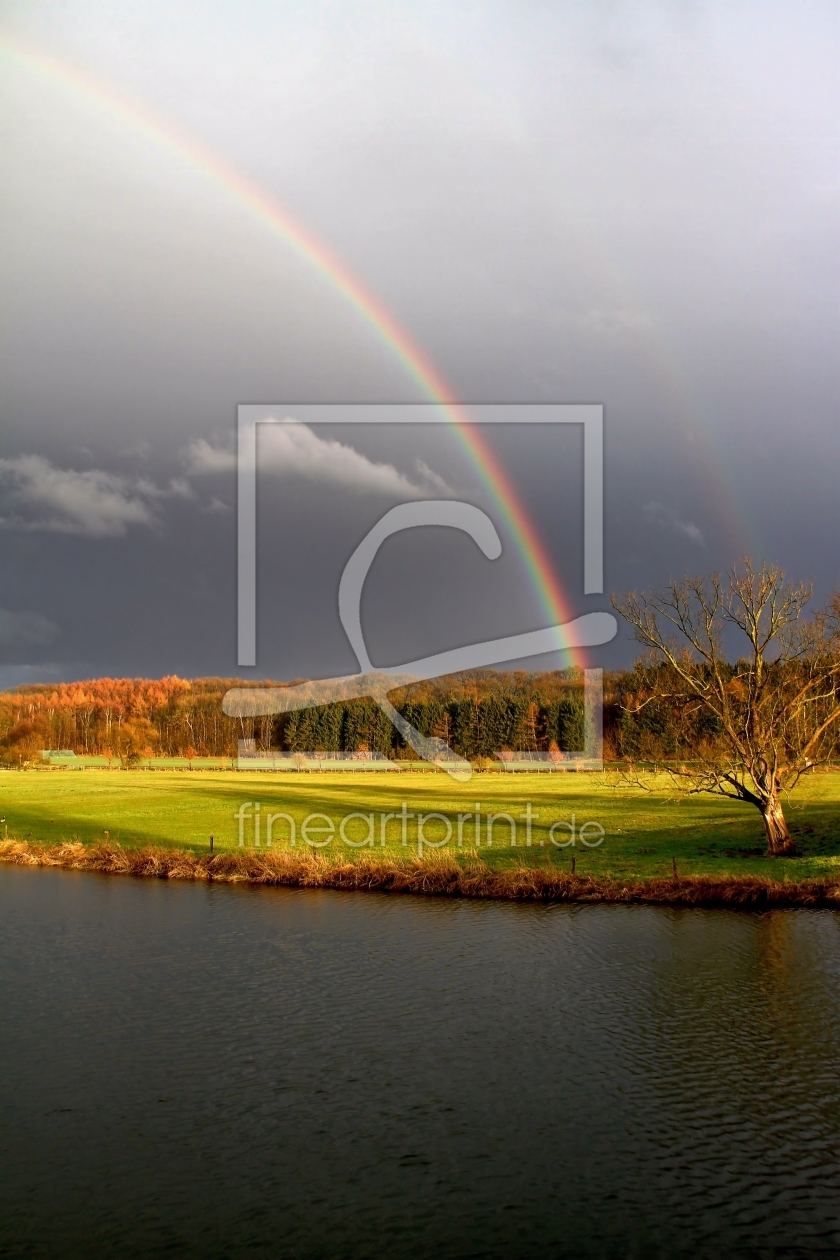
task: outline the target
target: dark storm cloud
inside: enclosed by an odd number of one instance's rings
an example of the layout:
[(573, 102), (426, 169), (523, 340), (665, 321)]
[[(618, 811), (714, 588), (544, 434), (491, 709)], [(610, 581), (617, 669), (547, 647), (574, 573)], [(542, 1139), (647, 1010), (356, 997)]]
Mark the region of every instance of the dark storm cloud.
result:
[[(826, 590), (835, 580), (837, 414), (837, 33), (830, 5), (796, 4), (465, 5), (146, 5), (140, 12), (82, 0), (78, 4), (2, 5), (0, 28), (114, 85), (246, 172), (332, 246), (411, 331), (461, 398), (605, 403), (607, 590), (730, 564), (745, 550), (780, 561)], [(5, 613), (18, 628), (1, 646), (7, 664), (63, 672), (234, 672), (235, 482), (229, 467), (238, 402), (408, 399), (422, 396), (417, 382), (333, 285), (227, 191), (162, 143), (12, 55), (3, 82), (3, 369), (0, 477)], [(288, 579), (329, 573), (318, 616), (290, 632), (265, 669), (296, 673), (348, 663), (329, 590), (335, 578), (334, 531), (360, 537), (366, 513), (344, 498), (354, 472), (376, 509), (413, 493), (481, 495), (468, 466), (424, 445), (407, 454), (384, 433), (355, 440), (355, 458), (316, 444), (296, 450), (298, 480), (282, 489), (288, 507), (300, 495), (299, 533)], [(476, 621), (500, 627), (505, 606), (535, 626), (540, 606), (512, 569), (486, 585), (469, 549), (410, 540), (386, 551), (366, 597), (372, 633), (386, 655), (404, 638), (422, 653), (437, 634), (468, 642)], [(537, 441), (498, 442), (568, 587), (576, 590), (574, 490)], [(320, 466), (334, 486), (311, 521), (311, 470)], [(432, 591), (447, 560), (460, 599), (437, 607)], [(266, 617), (289, 619), (280, 594), (266, 596)], [(626, 640), (601, 659), (630, 659)]]

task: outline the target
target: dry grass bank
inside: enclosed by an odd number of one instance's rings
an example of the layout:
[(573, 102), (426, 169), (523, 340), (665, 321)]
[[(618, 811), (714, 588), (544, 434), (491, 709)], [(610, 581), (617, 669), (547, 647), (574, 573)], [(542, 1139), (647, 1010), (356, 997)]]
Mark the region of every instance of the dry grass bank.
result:
[(311, 853), (241, 851), (199, 855), (186, 851), (151, 847), (126, 850), (111, 843), (46, 846), (18, 840), (0, 841), (0, 862), (164, 879), (198, 880), (292, 887), (550, 903), (638, 903), (759, 909), (793, 907), (840, 908), (840, 880), (783, 881), (750, 876), (682, 876), (631, 881), (619, 881), (526, 866), (493, 872), (479, 858), (456, 860), (448, 854), (425, 859), (359, 856), (352, 860)]

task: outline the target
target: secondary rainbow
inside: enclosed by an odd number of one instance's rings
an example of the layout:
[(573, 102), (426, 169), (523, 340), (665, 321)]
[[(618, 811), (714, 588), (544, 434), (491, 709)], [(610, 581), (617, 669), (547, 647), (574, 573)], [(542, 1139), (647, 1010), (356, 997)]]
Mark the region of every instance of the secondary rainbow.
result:
[[(362, 316), (428, 398), (441, 406), (501, 513), (527, 567), (531, 580), (550, 622), (559, 623), (571, 619), (568, 603), (537, 531), (495, 455), (461, 405), (452, 398), (450, 388), (420, 348), (416, 346), (394, 317), (330, 249), (284, 209), (267, 191), (208, 148), (106, 82), (61, 59), (33, 50), (4, 34), (0, 36), (0, 52), (18, 64), (65, 87), (147, 137), (217, 183), (281, 236), (285, 244), (319, 271), (346, 301)], [(576, 664), (585, 665), (585, 656), (580, 648), (569, 652)]]

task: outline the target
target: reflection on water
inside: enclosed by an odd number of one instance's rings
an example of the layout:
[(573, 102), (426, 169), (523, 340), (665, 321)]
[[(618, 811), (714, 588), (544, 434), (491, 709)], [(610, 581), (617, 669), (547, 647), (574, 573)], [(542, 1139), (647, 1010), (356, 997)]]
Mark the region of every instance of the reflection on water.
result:
[(0, 867), (0, 1083), (0, 1254), (35, 1256), (307, 1256), (829, 1256), (839, 1248), (840, 919), (827, 912), (788, 911), (762, 915), (624, 907), (541, 908), (329, 893), (196, 886)]

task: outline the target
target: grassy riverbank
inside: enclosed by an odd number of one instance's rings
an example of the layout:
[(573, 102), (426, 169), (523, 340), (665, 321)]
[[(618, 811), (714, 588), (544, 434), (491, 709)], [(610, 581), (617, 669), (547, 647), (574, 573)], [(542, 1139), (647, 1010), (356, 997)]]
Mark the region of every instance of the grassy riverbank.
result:
[[(799, 849), (796, 858), (766, 859), (760, 818), (753, 808), (711, 797), (675, 798), (665, 780), (648, 779), (648, 791), (621, 786), (608, 774), (521, 775), (481, 774), (461, 785), (442, 774), (314, 775), (173, 771), (169, 772), (86, 770), (83, 774), (60, 771), (3, 772), (0, 776), (0, 809), (8, 836), (36, 846), (101, 845), (104, 840), (125, 850), (191, 851), (196, 859), (209, 853), (209, 838), (213, 834), (215, 855), (245, 855), (266, 856), (266, 819), (270, 813), (287, 815), (274, 821), (271, 855), (313, 853), (300, 836), (306, 816), (321, 815), (306, 834), (324, 846), (317, 853), (339, 864), (374, 859), (387, 864), (446, 857), (460, 865), (471, 862), (494, 874), (531, 870), (547, 878), (570, 873), (573, 857), (576, 877), (603, 882), (673, 881), (675, 863), (678, 877), (794, 882), (840, 879), (840, 774), (820, 774), (806, 781), (788, 805), (788, 818)], [(256, 803), (260, 803), (260, 847), (254, 847)], [(422, 824), (425, 841), (418, 846), (417, 815), (432, 815)], [(509, 815), (515, 825), (498, 817), (488, 829), (489, 815)], [(296, 846), (290, 847), (290, 819), (294, 822)], [(476, 804), (480, 805), (478, 837), (475, 832)], [(361, 844), (373, 828), (373, 846)], [(435, 849), (450, 829), (449, 843)], [(246, 804), (241, 823), (235, 815)]]
[(422, 858), (367, 852), (349, 858), (341, 854), (246, 849), (202, 855), (173, 848), (123, 848), (110, 842), (88, 845), (79, 842), (55, 846), (38, 845), (28, 841), (0, 840), (0, 862), (138, 877), (269, 886), (548, 903), (602, 903), (713, 906), (750, 910), (795, 907), (840, 909), (840, 879), (779, 880), (763, 875), (654, 877), (644, 880), (622, 880), (524, 864), (494, 869), (474, 853), (436, 853)]

